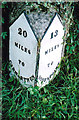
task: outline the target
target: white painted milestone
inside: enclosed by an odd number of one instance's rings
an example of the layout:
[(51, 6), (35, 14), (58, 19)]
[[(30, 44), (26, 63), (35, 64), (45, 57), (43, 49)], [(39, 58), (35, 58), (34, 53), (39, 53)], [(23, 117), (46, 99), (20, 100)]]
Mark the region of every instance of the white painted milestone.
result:
[(13, 66), (16, 73), (19, 73), (22, 79), (31, 77), (32, 76), (36, 77), (35, 76), (36, 63), (37, 47), (37, 40), (31, 28), (25, 15), (24, 14), (23, 12), (16, 21), (11, 25), (9, 31), (10, 29), (10, 33), (9, 48), (9, 58), (11, 61)]
[(63, 45), (62, 42), (63, 44), (63, 39), (61, 38), (65, 35), (64, 34), (63, 26), (59, 18), (58, 14), (56, 14), (46, 33), (43, 38), (41, 42), (40, 55), (39, 65), (38, 76), (38, 81), (37, 85), (41, 87), (46, 86), (44, 85), (48, 84), (50, 79), (53, 78), (54, 74), (55, 71), (57, 67), (61, 60), (62, 54), (63, 50), (62, 52)]

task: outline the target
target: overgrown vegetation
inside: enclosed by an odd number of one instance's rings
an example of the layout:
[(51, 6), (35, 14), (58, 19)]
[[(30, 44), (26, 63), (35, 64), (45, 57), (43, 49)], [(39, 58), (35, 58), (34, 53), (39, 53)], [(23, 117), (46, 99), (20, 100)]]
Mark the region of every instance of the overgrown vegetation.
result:
[[(2, 111), (3, 116), (3, 120), (17, 120), (15, 119), (22, 120), (41, 119), (47, 119), (55, 120), (53, 119), (59, 120), (63, 119), (70, 120), (78, 120), (79, 118), (79, 112), (78, 114), (79, 106), (79, 64), (78, 66), (79, 60), (79, 55), (78, 51), (79, 43), (79, 22), (77, 14), (75, 14), (75, 8), (74, 10), (70, 19), (73, 19), (73, 21), (69, 22), (68, 26), (69, 30), (65, 32), (67, 33), (65, 38), (63, 39), (66, 40), (65, 54), (61, 62), (61, 68), (59, 74), (55, 77), (56, 78), (43, 88), (39, 90), (39, 89), (37, 86), (28, 88), (23, 87), (19, 82), (19, 80), (14, 76), (13, 76), (9, 78), (7, 73), (6, 70), (8, 71), (9, 68), (8, 63), (3, 63), (3, 69), (2, 67), (3, 73), (3, 77), (2, 75), (3, 81), (3, 86), (2, 84), (3, 89), (2, 93), (3, 101), (3, 107)], [(79, 4), (77, 3), (71, 3), (73, 4), (68, 3), (72, 8), (79, 7)], [(69, 14), (67, 13), (69, 12), (65, 13), (66, 11), (65, 3), (59, 4), (61, 3), (55, 3), (59, 6), (64, 4), (64, 8), (65, 12), (61, 13), (64, 14)], [(6, 40), (6, 35), (7, 37), (6, 31), (4, 31), (5, 33), (6, 34), (2, 33), (3, 40)], [(48, 8), (48, 4), (46, 3), (45, 2), (44, 7)], [(66, 17), (65, 20), (66, 18), (68, 22), (68, 20)], [(50, 5), (52, 5), (51, 2)]]

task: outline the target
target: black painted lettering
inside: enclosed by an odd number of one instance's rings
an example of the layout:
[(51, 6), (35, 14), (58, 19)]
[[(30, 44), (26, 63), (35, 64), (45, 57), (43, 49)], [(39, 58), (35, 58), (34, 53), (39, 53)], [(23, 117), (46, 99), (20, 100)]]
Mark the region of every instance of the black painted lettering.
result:
[(20, 78), (19, 74), (18, 77), (19, 78)]
[(47, 79), (48, 80), (49, 80), (48, 76)]
[(59, 61), (57, 65), (58, 67), (59, 63)]
[(47, 80), (49, 80), (48, 76), (47, 78), (42, 78), (40, 75), (39, 77), (40, 81), (45, 82)]
[(49, 54), (51, 51), (51, 49), (49, 49)]
[(53, 47), (52, 46), (51, 51), (53, 51)]
[(45, 51), (45, 55), (53, 51), (59, 47), (59, 44), (56, 45)]
[(19, 65), (20, 64), (23, 66), (25, 66), (25, 63), (20, 60), (17, 61), (19, 61)]
[(21, 35), (22, 35), (22, 29), (20, 28), (18, 28), (18, 34)]
[(23, 78), (24, 77), (20, 76), (20, 79), (23, 80)]
[(27, 48), (25, 48), (25, 52), (27, 53)]
[(26, 83), (26, 79), (24, 77), (24, 83)]
[(46, 80), (46, 78), (44, 78), (44, 83)]
[(54, 73), (54, 71), (49, 77), (51, 78)]
[(47, 64), (48, 67), (50, 67), (50, 65), (53, 65), (53, 60), (52, 62)]
[(54, 38), (53, 37), (53, 31), (51, 34), (51, 38), (50, 39)]
[(23, 36), (26, 37), (27, 37), (27, 32), (25, 31), (23, 31)]
[(30, 50), (28, 50), (28, 53), (31, 54)]
[(22, 66), (25, 66), (24, 62), (22, 62)]
[(58, 30), (56, 30), (54, 34), (52, 31), (51, 36), (51, 38), (49, 39), (53, 39), (52, 38), (57, 36), (58, 34)]
[(45, 55), (48, 54), (48, 49), (46, 52), (45, 50)]
[(56, 70), (58, 67), (59, 66), (56, 66)]
[(56, 37), (58, 34), (58, 30), (56, 30), (55, 33), (54, 37)]
[(15, 70), (15, 74), (17, 75), (18, 74)]
[(27, 80), (27, 79), (23, 77), (24, 84)]
[(52, 76), (54, 73), (53, 71)]
[(18, 60), (20, 65), (21, 61), (21, 60)]
[(21, 46), (19, 43), (19, 50)]
[(18, 47), (18, 43), (15, 42), (15, 46)]
[(49, 68), (50, 64), (49, 62), (47, 66), (48, 66)]
[(31, 54), (31, 52), (32, 51), (28, 50), (28, 48), (27, 48), (16, 42), (15, 41), (15, 46), (19, 48), (21, 50), (29, 54)]
[(52, 60), (51, 65), (53, 65), (53, 61)]
[(56, 45), (55, 44), (54, 49), (56, 49)]
[(15, 73), (15, 68), (14, 67), (12, 68)]
[(53, 71), (56, 72), (56, 70)]
[(21, 46), (21, 50), (23, 51), (23, 46)]
[(27, 79), (27, 82), (29, 82), (29, 79)]
[(12, 63), (11, 66), (12, 67), (13, 67)]
[(56, 46), (59, 47), (59, 44)]
[(27, 33), (24, 29), (23, 31), (22, 28), (18, 28), (18, 34), (23, 36), (26, 37), (27, 37)]

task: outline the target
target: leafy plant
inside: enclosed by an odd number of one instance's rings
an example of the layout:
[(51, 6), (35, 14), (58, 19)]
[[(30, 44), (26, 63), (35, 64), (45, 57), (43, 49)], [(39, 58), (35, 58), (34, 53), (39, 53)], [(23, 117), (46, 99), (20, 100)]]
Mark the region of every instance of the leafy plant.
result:
[(7, 32), (3, 32), (2, 31), (1, 36), (4, 40), (7, 35)]

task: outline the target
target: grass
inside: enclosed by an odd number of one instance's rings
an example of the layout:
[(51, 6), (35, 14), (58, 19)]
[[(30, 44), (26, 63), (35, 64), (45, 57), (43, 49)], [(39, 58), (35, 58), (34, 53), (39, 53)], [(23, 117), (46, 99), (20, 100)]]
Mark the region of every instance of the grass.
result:
[(3, 74), (4, 72), (3, 79), (3, 89), (2, 93), (3, 101), (3, 120), (16, 120), (16, 119), (20, 120), (24, 120), (41, 119), (54, 119), (59, 120), (63, 119), (70, 120), (75, 120), (79, 119), (79, 115), (78, 111), (79, 107), (79, 76), (78, 78), (79, 73), (78, 64), (79, 60), (78, 58), (79, 54), (77, 51), (77, 46), (75, 51), (71, 53), (70, 48), (68, 50), (66, 45), (66, 47), (65, 57), (62, 60), (61, 65), (61, 69), (59, 73), (52, 82), (51, 82), (43, 88), (39, 90), (39, 87), (35, 86), (33, 89), (33, 87), (27, 88), (23, 87), (16, 78), (17, 77), (13, 76), (8, 79), (8, 74), (5, 73), (5, 69), (8, 69), (8, 65), (6, 64), (3, 65)]
[(78, 115), (78, 106), (79, 104), (78, 99), (79, 91), (78, 86), (79, 82), (79, 78), (75, 76), (73, 78), (73, 74), (71, 74), (65, 75), (64, 72), (60, 71), (59, 75), (53, 80), (55, 81), (49, 82), (51, 83), (40, 90), (37, 89), (39, 89), (37, 86), (33, 88), (33, 87), (28, 88), (24, 88), (20, 85), (19, 81), (15, 78), (15, 76), (10, 77), (8, 81), (7, 78), (7, 74), (4, 78), (3, 76), (3, 93), (2, 91), (3, 99), (3, 120), (16, 120), (16, 119), (20, 120), (39, 119), (60, 119), (77, 120), (79, 116)]
[(3, 97), (2, 106), (2, 119), (5, 120), (38, 120), (45, 119), (50, 120), (48, 119), (55, 120), (78, 120), (79, 118), (79, 76), (79, 64), (78, 66), (79, 60), (79, 52), (78, 54), (79, 38), (78, 34), (79, 32), (79, 23), (78, 19), (75, 19), (74, 23), (71, 25), (68, 37), (66, 42), (65, 53), (64, 57), (62, 59), (61, 64), (61, 68), (59, 74), (55, 77), (56, 78), (47, 85), (39, 90), (39, 87), (35, 86), (36, 87), (32, 87), (26, 88), (24, 87), (20, 84), (18, 79), (14, 76), (9, 77), (7, 72), (5, 71), (8, 70), (8, 63), (5, 64), (4, 62), (3, 67), (3, 73), (2, 80), (3, 78), (2, 89), (3, 87), (2, 94), (2, 99)]

